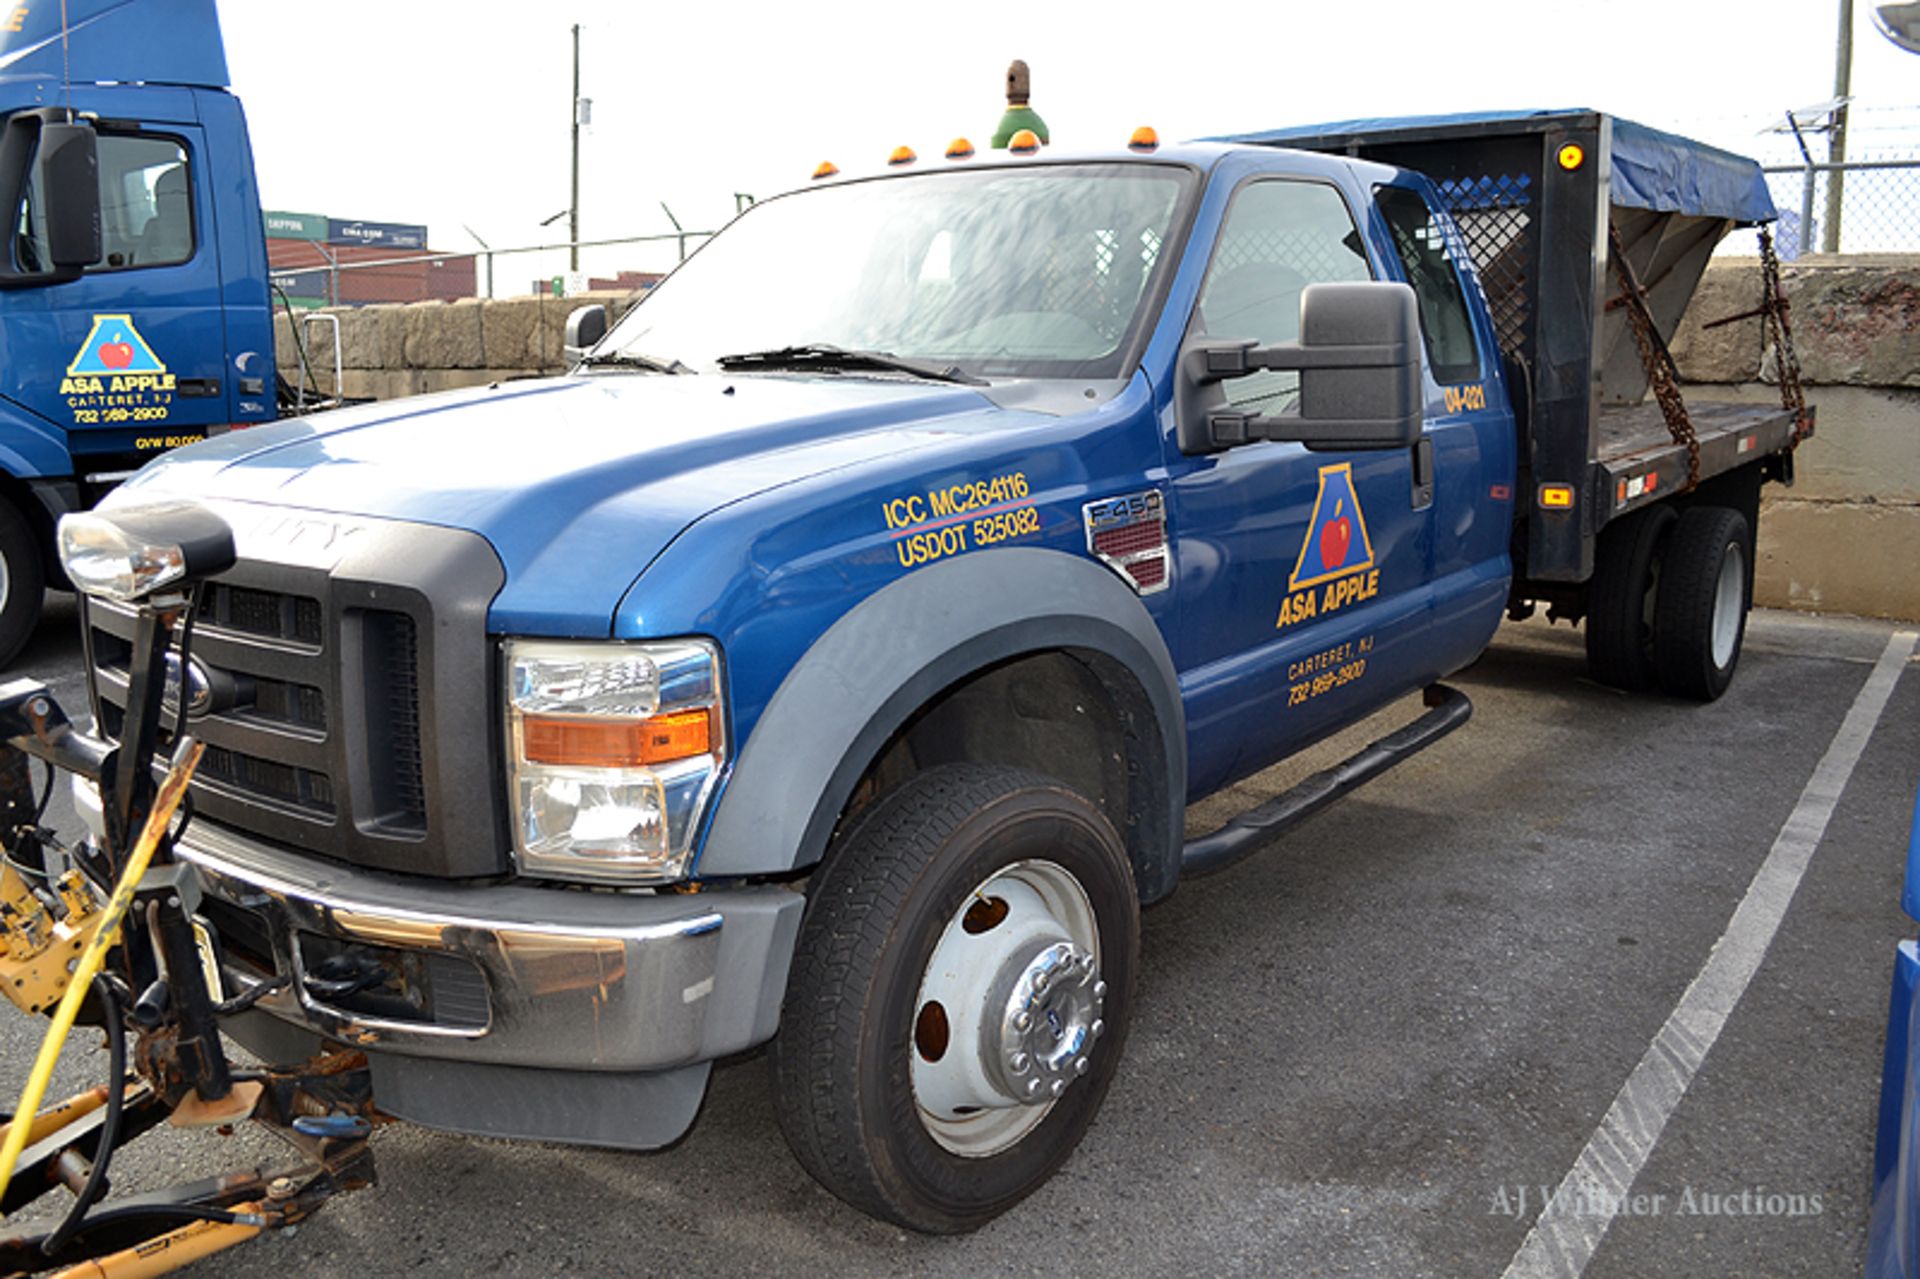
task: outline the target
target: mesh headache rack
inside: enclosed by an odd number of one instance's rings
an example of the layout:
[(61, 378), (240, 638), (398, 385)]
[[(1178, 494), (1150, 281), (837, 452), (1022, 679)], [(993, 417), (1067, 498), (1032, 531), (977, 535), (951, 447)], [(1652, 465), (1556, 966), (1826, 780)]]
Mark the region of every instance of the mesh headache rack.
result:
[[(1458, 228), (1486, 295), (1520, 422), (1522, 494), (1548, 484), (1572, 485), (1582, 500), (1563, 513), (1529, 512), (1525, 574), (1544, 581), (1581, 581), (1591, 574), (1594, 537), (1607, 520), (1643, 499), (1621, 497), (1627, 473), (1656, 475), (1645, 496), (1681, 489), (1764, 454), (1785, 452), (1798, 438), (1794, 413), (1783, 410), (1672, 412), (1680, 403), (1666, 349), (1720, 240), (1735, 226), (1760, 226), (1777, 216), (1761, 170), (1753, 160), (1590, 109), (1570, 109), (1351, 120), (1242, 134), (1218, 139), (1342, 154), (1416, 171), (1430, 178)], [(1610, 252), (1616, 236), (1625, 264)]]

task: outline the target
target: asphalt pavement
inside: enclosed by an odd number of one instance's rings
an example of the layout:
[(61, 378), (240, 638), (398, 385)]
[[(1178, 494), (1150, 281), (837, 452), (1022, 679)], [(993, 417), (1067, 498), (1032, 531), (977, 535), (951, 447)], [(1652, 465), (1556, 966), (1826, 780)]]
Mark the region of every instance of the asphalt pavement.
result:
[[(765, 1060), (755, 1054), (718, 1069), (696, 1129), (671, 1151), (641, 1155), (472, 1139), (394, 1125), (375, 1136), (381, 1186), (336, 1202), (308, 1224), (199, 1265), (202, 1274), (805, 1274), (1502, 1275), (1715, 948), (1898, 627), (1759, 612), (1732, 692), (1710, 707), (1615, 693), (1585, 679), (1580, 633), (1537, 623), (1506, 627), (1484, 659), (1454, 680), (1476, 703), (1468, 726), (1228, 872), (1188, 884), (1145, 918), (1145, 960), (1126, 1063), (1092, 1134), (1056, 1179), (1008, 1215), (964, 1239), (923, 1239), (859, 1216), (812, 1183), (788, 1154), (773, 1120)], [(1839, 1276), (1861, 1269), (1888, 980), (1896, 940), (1915, 931), (1897, 903), (1920, 754), (1920, 663), (1901, 654), (1898, 677), (1764, 953), (1585, 1265), (1585, 1275)], [(117, 1194), (277, 1157), (271, 1138), (157, 1132), (116, 1157)], [(1405, 705), (1193, 811), (1195, 833), (1417, 711)], [(16, 669), (50, 677), (70, 708), (83, 704), (71, 608), (53, 615)], [(41, 1023), (0, 1017), (0, 1080), (14, 1088), (32, 1057)], [(96, 1083), (105, 1055), (82, 1033), (63, 1064), (63, 1083)]]

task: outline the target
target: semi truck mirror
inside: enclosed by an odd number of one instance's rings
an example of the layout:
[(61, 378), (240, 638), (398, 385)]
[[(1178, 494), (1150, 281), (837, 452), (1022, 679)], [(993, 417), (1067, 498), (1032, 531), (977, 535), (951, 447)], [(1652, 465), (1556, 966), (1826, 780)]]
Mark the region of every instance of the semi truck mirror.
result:
[(568, 364), (576, 363), (604, 337), (609, 328), (608, 315), (605, 305), (596, 304), (578, 308), (571, 312), (566, 320), (563, 355)]
[[(1410, 447), (1420, 437), (1423, 419), (1418, 305), (1412, 288), (1400, 282), (1314, 283), (1302, 292), (1299, 341), (1262, 346), (1250, 341), (1203, 339), (1190, 343), (1183, 359), (1178, 436), (1183, 452), (1202, 455), (1256, 440), (1296, 440), (1311, 449), (1338, 450)], [(1298, 412), (1270, 416), (1232, 407), (1219, 384), (1263, 370), (1299, 372)]]
[(63, 109), (41, 108), (10, 115), (0, 130), (0, 225), (15, 233), (0, 243), (0, 289), (42, 287), (76, 280), (84, 269), (100, 259), (103, 249), (95, 137), (91, 124), (69, 122)]
[(96, 139), (92, 126), (84, 123), (43, 123), (39, 148), (40, 185), (46, 199), (49, 258), (54, 269), (82, 269), (100, 260), (103, 250)]

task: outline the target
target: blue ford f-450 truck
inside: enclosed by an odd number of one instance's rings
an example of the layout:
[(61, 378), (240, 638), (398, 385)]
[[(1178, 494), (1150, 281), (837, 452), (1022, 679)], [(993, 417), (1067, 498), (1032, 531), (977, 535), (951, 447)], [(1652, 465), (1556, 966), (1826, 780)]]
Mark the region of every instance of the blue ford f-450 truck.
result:
[[(259, 995), (226, 1029), (270, 1060), (301, 1060), (325, 1040), (365, 1049), (382, 1110), (444, 1129), (647, 1149), (673, 1142), (693, 1121), (715, 1060), (768, 1044), (780, 1120), (800, 1162), (851, 1205), (922, 1231), (967, 1230), (1015, 1204), (1069, 1157), (1120, 1069), (1140, 970), (1139, 912), (1462, 723), (1467, 701), (1440, 682), (1483, 652), (1504, 615), (1541, 603), (1587, 624), (1594, 673), (1613, 684), (1712, 699), (1733, 675), (1748, 606), (1760, 485), (1787, 478), (1804, 410), (1687, 403), (1664, 346), (1721, 236), (1773, 213), (1752, 163), (1590, 111), (1346, 124), (1202, 144), (956, 158), (825, 180), (753, 207), (613, 327), (593, 308), (575, 314), (573, 373), (259, 427), (171, 452), (110, 495), (103, 516), (141, 508), (139, 562), (165, 565), (169, 503), (214, 510), (233, 528), (239, 562), (200, 587), (178, 698), (206, 751), (177, 853), (192, 866), (225, 990)], [(1341, 765), (1200, 840), (1183, 841), (1186, 805), (1422, 690), (1425, 712)], [(82, 611), (95, 717), (110, 735), (125, 715), (131, 613), (93, 597)]]
[(212, 0), (0, 0), (0, 204), (10, 221), (0, 253), (0, 667), (16, 656), (40, 617), (44, 587), (68, 585), (53, 549), (57, 517), (89, 506), (155, 454), (231, 427), (273, 420), (278, 410), (266, 248), (245, 115), (232, 92)]

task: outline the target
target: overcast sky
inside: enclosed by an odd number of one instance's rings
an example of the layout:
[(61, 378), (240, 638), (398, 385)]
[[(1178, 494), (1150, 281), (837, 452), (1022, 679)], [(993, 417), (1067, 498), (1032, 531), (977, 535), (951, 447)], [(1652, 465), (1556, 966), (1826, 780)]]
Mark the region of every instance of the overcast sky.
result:
[[(220, 0), (232, 79), (248, 110), (264, 202), (273, 208), (430, 226), (434, 248), (472, 248), (463, 223), (499, 248), (564, 238), (565, 218), (544, 232), (538, 222), (567, 206), (571, 23), (582, 24), (582, 94), (593, 99), (593, 123), (583, 140), (582, 238), (666, 232), (665, 200), (688, 229), (715, 227), (732, 215), (736, 191), (763, 196), (800, 184), (822, 158), (849, 170), (877, 166), (897, 143), (934, 158), (957, 133), (984, 147), (1003, 109), (1002, 76), (1011, 57), (1032, 64), (1034, 100), (1058, 147), (1114, 146), (1144, 122), (1170, 140), (1355, 116), (1519, 107), (1593, 106), (1755, 154), (1780, 155), (1782, 139), (1755, 136), (1771, 117), (1832, 96), (1838, 5), (1832, 0), (1348, 0), (1176, 3), (914, 5), (910, 3), (615, 3), (590, 0), (328, 0), (321, 4)], [(1920, 104), (1920, 57), (1890, 45), (1870, 25), (1871, 0), (1859, 0), (1855, 46), (1856, 143), (1920, 154), (1920, 111), (1889, 110)], [(519, 292), (538, 271), (501, 264), (500, 292)], [(637, 267), (671, 262), (670, 250), (615, 255)]]

